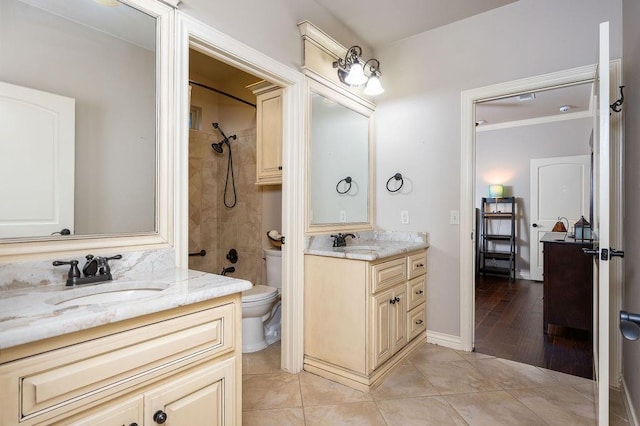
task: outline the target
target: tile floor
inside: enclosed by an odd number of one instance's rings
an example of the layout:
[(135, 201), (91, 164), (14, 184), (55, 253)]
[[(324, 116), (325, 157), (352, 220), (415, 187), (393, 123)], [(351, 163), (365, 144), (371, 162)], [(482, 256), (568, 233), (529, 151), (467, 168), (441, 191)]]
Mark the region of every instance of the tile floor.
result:
[[(593, 400), (593, 381), (586, 379), (486, 355), (457, 351), (427, 343), (393, 371), (380, 386), (370, 393), (363, 393), (307, 372), (289, 374), (280, 370), (280, 344), (276, 343), (263, 351), (251, 354), (243, 354), (243, 425), (390, 425), (595, 425), (595, 412)], [(629, 425), (619, 392), (612, 391), (611, 414), (611, 425)]]

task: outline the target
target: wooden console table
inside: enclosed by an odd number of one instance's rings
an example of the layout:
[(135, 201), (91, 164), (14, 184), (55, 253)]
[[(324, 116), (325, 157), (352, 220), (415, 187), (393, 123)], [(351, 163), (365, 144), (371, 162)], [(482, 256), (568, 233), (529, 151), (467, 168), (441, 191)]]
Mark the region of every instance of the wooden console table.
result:
[(592, 332), (593, 320), (593, 282), (592, 278), (593, 262), (593, 257), (583, 253), (583, 248), (592, 248), (592, 242), (581, 242), (569, 237), (565, 237), (565, 233), (548, 233), (540, 240), (543, 244), (544, 280), (543, 297), (544, 313), (543, 325), (545, 335), (548, 331), (548, 325), (554, 325), (585, 330)]

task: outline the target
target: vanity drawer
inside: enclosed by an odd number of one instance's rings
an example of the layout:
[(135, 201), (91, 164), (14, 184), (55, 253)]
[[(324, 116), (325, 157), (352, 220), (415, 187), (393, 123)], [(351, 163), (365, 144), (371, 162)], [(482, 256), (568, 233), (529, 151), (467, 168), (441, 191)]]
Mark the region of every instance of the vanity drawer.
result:
[(423, 303), (419, 306), (413, 309), (408, 313), (407, 318), (407, 330), (408, 340), (411, 340), (416, 337), (422, 333), (426, 330), (426, 304)]
[(410, 310), (417, 306), (425, 301), (426, 293), (426, 277), (423, 275), (408, 281), (407, 286), (407, 310)]
[(406, 258), (401, 258), (374, 265), (372, 267), (372, 293), (375, 293), (380, 290), (387, 288), (404, 281), (407, 279), (407, 265)]
[(417, 277), (426, 273), (426, 251), (425, 251), (412, 255), (408, 257), (408, 275), (409, 279)]
[(4, 384), (8, 377), (19, 387), (21, 418), (29, 418), (41, 412), (81, 400), (107, 390), (115, 392), (177, 368), (182, 364), (229, 350), (234, 347), (233, 325), (235, 304), (227, 304), (222, 306), (167, 320), (46, 353), (5, 365), (0, 370), (0, 378)]

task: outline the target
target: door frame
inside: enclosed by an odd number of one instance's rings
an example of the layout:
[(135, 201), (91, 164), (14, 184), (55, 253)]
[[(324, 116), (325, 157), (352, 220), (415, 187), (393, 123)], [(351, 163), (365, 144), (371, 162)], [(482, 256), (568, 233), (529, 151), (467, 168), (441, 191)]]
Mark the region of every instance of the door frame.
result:
[[(467, 90), (461, 93), (461, 144), (460, 207), (460, 334), (461, 348), (466, 351), (472, 351), (474, 347), (475, 313), (475, 249), (476, 239), (475, 216), (475, 156), (476, 152), (475, 103), (546, 89), (584, 83), (593, 82), (595, 76), (596, 64), (551, 73)], [(622, 135), (622, 114), (611, 115), (611, 131), (612, 161), (611, 167), (612, 181), (611, 203), (612, 247), (622, 247), (623, 180), (622, 159), (623, 150)], [(610, 386), (618, 387), (621, 379), (621, 337), (617, 330), (618, 321), (616, 317), (621, 307), (623, 280), (621, 262), (614, 262), (611, 267), (610, 316)], [(621, 78), (621, 59), (610, 60), (610, 84), (612, 96), (617, 96)]]
[(176, 15), (176, 81), (175, 88), (177, 107), (177, 121), (174, 146), (175, 158), (173, 166), (175, 170), (175, 254), (177, 267), (188, 268), (188, 186), (189, 92), (188, 87), (189, 49), (193, 48), (211, 57), (283, 87), (283, 162), (286, 166), (283, 171), (282, 184), (282, 232), (286, 237), (286, 245), (283, 246), (281, 368), (292, 373), (301, 372), (303, 364), (303, 299), (305, 222), (306, 144), (298, 142), (306, 140), (305, 119), (307, 115), (306, 80), (303, 74), (177, 10)]

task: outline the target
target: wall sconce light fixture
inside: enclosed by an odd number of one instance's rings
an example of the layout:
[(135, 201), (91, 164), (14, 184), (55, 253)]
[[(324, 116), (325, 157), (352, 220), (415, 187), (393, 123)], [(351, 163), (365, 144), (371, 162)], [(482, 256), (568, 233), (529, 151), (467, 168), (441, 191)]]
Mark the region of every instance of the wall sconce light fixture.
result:
[(378, 60), (374, 58), (364, 61), (362, 58), (362, 48), (356, 45), (349, 48), (346, 53), (344, 59), (340, 58), (333, 63), (333, 67), (337, 69), (338, 76), (341, 82), (347, 85), (354, 87), (360, 86), (366, 83), (364, 94), (374, 96), (383, 93), (384, 90), (380, 82), (381, 73), (380, 72), (380, 64)]

